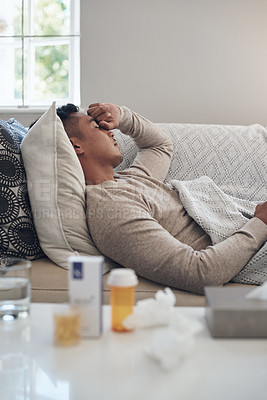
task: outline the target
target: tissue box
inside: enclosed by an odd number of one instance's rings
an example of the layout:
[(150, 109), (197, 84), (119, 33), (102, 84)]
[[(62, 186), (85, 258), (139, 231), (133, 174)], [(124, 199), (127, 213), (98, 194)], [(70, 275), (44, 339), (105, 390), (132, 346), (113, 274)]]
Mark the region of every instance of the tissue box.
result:
[(212, 336), (216, 338), (267, 338), (267, 301), (265, 300), (246, 299), (245, 296), (254, 289), (246, 286), (244, 287), (205, 287), (206, 300), (205, 317)]

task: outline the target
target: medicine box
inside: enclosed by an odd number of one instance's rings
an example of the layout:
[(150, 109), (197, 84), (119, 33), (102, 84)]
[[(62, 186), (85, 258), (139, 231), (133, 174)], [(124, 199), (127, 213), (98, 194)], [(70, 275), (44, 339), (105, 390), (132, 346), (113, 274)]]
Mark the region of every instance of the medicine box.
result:
[(104, 258), (101, 256), (72, 256), (68, 258), (69, 264), (69, 298), (70, 304), (79, 307), (81, 318), (81, 337), (98, 337), (102, 332), (102, 281), (104, 262)]
[(245, 296), (255, 288), (253, 286), (249, 287), (246, 286), (242, 287), (206, 287), (205, 290), (206, 299), (205, 316), (211, 335), (215, 338), (267, 338), (267, 301), (263, 300), (247, 299)]

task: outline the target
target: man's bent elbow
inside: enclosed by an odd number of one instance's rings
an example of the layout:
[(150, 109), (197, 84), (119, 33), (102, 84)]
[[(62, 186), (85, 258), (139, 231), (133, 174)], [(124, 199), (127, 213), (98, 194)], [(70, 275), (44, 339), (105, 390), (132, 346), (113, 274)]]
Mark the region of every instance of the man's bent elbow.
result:
[(202, 294), (204, 294), (204, 288), (208, 286), (222, 286), (228, 282), (233, 276), (226, 276), (223, 272), (223, 270), (220, 265), (214, 265), (214, 262), (211, 266), (206, 260), (199, 259), (195, 268), (195, 279), (192, 279), (192, 285), (195, 292)]

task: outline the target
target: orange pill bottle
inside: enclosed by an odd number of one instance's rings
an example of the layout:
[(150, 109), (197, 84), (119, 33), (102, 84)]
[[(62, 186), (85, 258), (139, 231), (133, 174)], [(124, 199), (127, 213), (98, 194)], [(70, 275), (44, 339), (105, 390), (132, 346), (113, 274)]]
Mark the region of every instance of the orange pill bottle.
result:
[(123, 324), (124, 319), (129, 315), (133, 313), (133, 309), (135, 302), (135, 288), (138, 282), (138, 280), (134, 270), (125, 268), (119, 268), (111, 270), (108, 280), (108, 284), (110, 287), (110, 300), (111, 310), (112, 330), (118, 332), (126, 332), (130, 329), (126, 329)]

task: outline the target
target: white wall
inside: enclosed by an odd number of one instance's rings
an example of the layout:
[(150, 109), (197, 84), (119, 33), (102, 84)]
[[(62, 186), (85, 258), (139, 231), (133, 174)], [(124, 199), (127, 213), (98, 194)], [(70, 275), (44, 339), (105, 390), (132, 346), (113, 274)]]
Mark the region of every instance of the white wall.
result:
[(82, 59), (82, 100), (83, 106), (92, 101), (108, 101), (126, 105), (156, 122), (181, 122), (204, 123), (247, 124), (257, 122), (267, 125), (267, 0), (89, 0), (81, 0), (81, 19), (83, 30), (81, 49)]
[[(86, 107), (91, 102), (100, 101), (126, 105), (156, 122), (182, 122), (201, 123), (248, 124), (257, 122), (267, 126), (267, 0), (81, 0), (81, 92), (82, 106)], [(8, 113), (0, 115), (1, 118), (13, 116), (25, 124), (33, 120), (37, 115)]]

